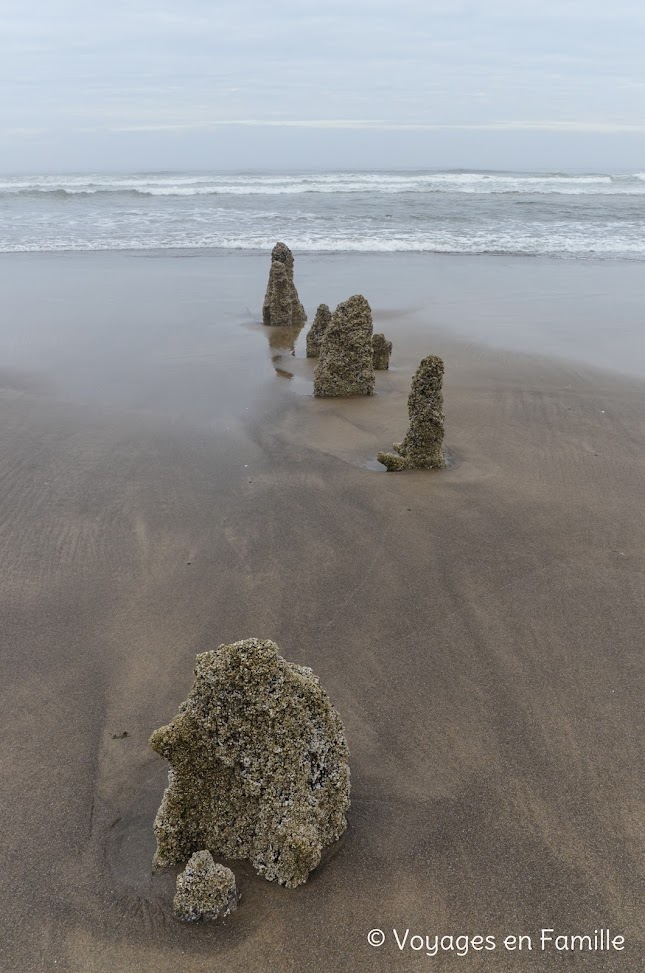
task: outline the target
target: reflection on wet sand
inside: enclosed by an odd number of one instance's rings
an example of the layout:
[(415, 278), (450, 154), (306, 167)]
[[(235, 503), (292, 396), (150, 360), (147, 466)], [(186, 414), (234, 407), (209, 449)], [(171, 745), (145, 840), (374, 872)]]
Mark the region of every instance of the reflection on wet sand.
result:
[(270, 349), (278, 351), (283, 351), (287, 350), (291, 355), (295, 355), (295, 345), (302, 330), (304, 325), (296, 327), (273, 327), (265, 329), (265, 334), (267, 334)]
[(277, 374), (281, 377), (289, 379), (293, 378), (293, 372), (283, 367), (283, 361), (286, 352), (295, 358), (295, 346), (305, 324), (295, 327), (285, 327), (275, 326), (263, 329), (268, 338), (271, 361)]

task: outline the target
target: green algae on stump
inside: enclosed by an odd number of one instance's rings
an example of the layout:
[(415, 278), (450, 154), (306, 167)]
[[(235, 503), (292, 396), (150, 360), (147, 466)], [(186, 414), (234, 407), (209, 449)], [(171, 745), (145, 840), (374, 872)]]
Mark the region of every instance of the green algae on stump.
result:
[(408, 399), (408, 410), (410, 421), (409, 429), (402, 443), (393, 445), (397, 455), (379, 452), (377, 456), (378, 461), (386, 466), (389, 471), (398, 471), (411, 468), (444, 468), (446, 464), (443, 453), (444, 421), (442, 384), (444, 371), (444, 364), (441, 358), (431, 355), (423, 359), (413, 378)]
[(322, 338), (319, 361), (314, 374), (314, 396), (373, 395), (375, 382), (372, 353), (372, 317), (369, 302), (361, 295), (354, 295), (345, 302), (338, 305)]
[(283, 243), (279, 242), (273, 247), (269, 279), (263, 305), (263, 323), (270, 326), (293, 327), (301, 327), (306, 322), (306, 314), (298, 296), (294, 281), (294, 258), (289, 248)]
[(306, 356), (309, 358), (318, 358), (320, 354), (320, 349), (323, 336), (331, 320), (331, 312), (329, 308), (326, 304), (320, 304), (315, 315), (313, 323), (306, 336)]
[(173, 909), (175, 916), (179, 919), (186, 922), (206, 921), (226, 916), (236, 909), (240, 898), (236, 885), (235, 877), (232, 871), (224, 866), (215, 863), (209, 851), (201, 850), (192, 855), (183, 871), (177, 878)]
[(372, 338), (373, 366), (375, 370), (385, 370), (389, 369), (389, 361), (392, 350), (392, 342), (387, 340), (383, 333), (375, 333)]
[(348, 751), (341, 719), (311, 669), (284, 661), (272, 640), (246, 639), (197, 656), (194, 685), (174, 720), (151, 735), (150, 746), (170, 762), (168, 785), (154, 823), (157, 847), (153, 865), (160, 867), (184, 863), (196, 850), (207, 849), (217, 856), (249, 859), (259, 874), (292, 888), (306, 881), (310, 871), (318, 865), (323, 849), (338, 839), (346, 829), (346, 812), (349, 806), (349, 778)]

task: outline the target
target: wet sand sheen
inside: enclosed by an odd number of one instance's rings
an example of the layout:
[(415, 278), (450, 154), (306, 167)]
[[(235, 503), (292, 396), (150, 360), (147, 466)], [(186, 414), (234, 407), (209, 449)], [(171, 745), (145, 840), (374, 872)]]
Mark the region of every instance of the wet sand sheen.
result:
[[(538, 934), (542, 925), (579, 933), (608, 926), (627, 937), (627, 953), (577, 957), (576, 969), (636, 969), (643, 828), (638, 805), (644, 588), (643, 455), (645, 388), (639, 380), (454, 340), (433, 306), (416, 310), (396, 293), (375, 305), (394, 347), (391, 372), (378, 374), (375, 399), (315, 402), (301, 334), (295, 357), (247, 313), (266, 283), (250, 257), (188, 260), (71, 256), (0, 264), (4, 296), (0, 520), (4, 570), (3, 760), (6, 800), (1, 826), (7, 876), (0, 907), (6, 920), (1, 967), (7, 970), (133, 971), (392, 970), (417, 961), (388, 942), (378, 950), (366, 945), (368, 930), (396, 926), (423, 933)], [(148, 734), (171, 717), (188, 690), (195, 653), (251, 634), (273, 638), (289, 660), (314, 667), (343, 718), (350, 742), (353, 790), (349, 832), (306, 886), (291, 892), (260, 880), (246, 865), (233, 865), (244, 898), (237, 913), (212, 927), (186, 928), (171, 919), (172, 874), (150, 877), (151, 823), (165, 783), (166, 766), (147, 747)], [(428, 351), (446, 357), (447, 444), (455, 463), (446, 473), (379, 474), (365, 466), (406, 431), (405, 399), (412, 369)], [(296, 277), (309, 314), (351, 275), (352, 266), (321, 258)], [(558, 957), (533, 953), (529, 962), (500, 951), (443, 960), (469, 970), (552, 969)], [(369, 273), (377, 293), (386, 262), (355, 261), (354, 273), (369, 297)]]

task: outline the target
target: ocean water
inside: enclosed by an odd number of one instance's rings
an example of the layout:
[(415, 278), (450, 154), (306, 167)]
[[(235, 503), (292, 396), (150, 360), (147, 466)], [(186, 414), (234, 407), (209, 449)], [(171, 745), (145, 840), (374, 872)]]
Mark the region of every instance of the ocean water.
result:
[(596, 174), (445, 171), (341, 171), (333, 172), (301, 172), (157, 173), (0, 176), (0, 251), (112, 250), (178, 248), (268, 249), (280, 238), (296, 250), (331, 252), (421, 252), (542, 255), (579, 258), (645, 260), (645, 172)]

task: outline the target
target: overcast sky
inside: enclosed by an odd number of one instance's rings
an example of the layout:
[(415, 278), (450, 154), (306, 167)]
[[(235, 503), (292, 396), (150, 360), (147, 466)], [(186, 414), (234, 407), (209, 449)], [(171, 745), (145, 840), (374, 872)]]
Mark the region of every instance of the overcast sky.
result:
[(442, 166), (516, 168), (645, 168), (645, 2), (637, 0), (291, 0), (0, 0), (0, 168), (5, 171), (165, 168)]

